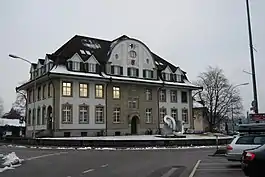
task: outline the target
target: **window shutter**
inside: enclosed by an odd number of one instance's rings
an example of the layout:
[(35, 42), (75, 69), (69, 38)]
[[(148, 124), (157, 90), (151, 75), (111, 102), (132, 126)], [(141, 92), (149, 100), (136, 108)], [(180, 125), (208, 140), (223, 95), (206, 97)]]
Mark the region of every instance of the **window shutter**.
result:
[(87, 72), (88, 72), (88, 63), (84, 63), (84, 71)]
[(151, 78), (154, 78), (154, 71), (151, 71)]
[(68, 63), (68, 69), (71, 70), (72, 70), (73, 64), (72, 60), (71, 62), (70, 60)]
[(120, 75), (123, 75), (123, 67), (120, 67)]
[(130, 76), (131, 76), (131, 68), (127, 68), (127, 75)]
[(170, 80), (173, 81), (173, 74), (171, 72), (170, 76)]
[(99, 73), (100, 71), (100, 65), (98, 64), (96, 64), (96, 73)]
[(136, 69), (136, 76), (139, 77), (139, 69)]
[(85, 67), (83, 66), (86, 65), (82, 62), (80, 62), (80, 71), (84, 72), (85, 71)]
[(165, 80), (165, 73), (162, 73), (162, 79)]
[(176, 81), (177, 79), (177, 75), (175, 74), (173, 74), (173, 81)]
[(146, 70), (143, 70), (143, 77), (146, 78)]
[(114, 74), (114, 66), (111, 66), (111, 74)]

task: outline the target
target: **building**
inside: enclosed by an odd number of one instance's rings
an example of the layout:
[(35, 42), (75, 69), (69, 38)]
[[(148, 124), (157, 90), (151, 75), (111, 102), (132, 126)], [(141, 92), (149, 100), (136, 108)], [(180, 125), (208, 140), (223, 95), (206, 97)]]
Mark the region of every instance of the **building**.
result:
[[(32, 64), (30, 71), (30, 81), (18, 87), (17, 90), (26, 90), (28, 95), (27, 106), (27, 136), (31, 136), (35, 128), (36, 136), (41, 132), (50, 132), (52, 136), (85, 136), (108, 135), (143, 134), (148, 130), (155, 132), (161, 127), (163, 122), (162, 118), (167, 114), (169, 114), (176, 119), (182, 119), (185, 123), (185, 127), (189, 129), (193, 129), (192, 113), (192, 100), (191, 91), (199, 88), (188, 81), (186, 74), (184, 71), (151, 52), (149, 48), (143, 43), (136, 39), (130, 38), (124, 35), (112, 41), (93, 38), (76, 35), (52, 54), (46, 54), (45, 59), (39, 59), (37, 63)], [(36, 90), (34, 95), (34, 83), (36, 83)]]
[(200, 133), (209, 131), (209, 122), (207, 120), (207, 108), (200, 103), (199, 101), (193, 100), (193, 110), (194, 132), (196, 133)]
[(4, 118), (0, 118), (0, 140), (2, 137), (11, 136), (15, 137), (24, 136), (25, 134), (25, 121), (18, 119)]

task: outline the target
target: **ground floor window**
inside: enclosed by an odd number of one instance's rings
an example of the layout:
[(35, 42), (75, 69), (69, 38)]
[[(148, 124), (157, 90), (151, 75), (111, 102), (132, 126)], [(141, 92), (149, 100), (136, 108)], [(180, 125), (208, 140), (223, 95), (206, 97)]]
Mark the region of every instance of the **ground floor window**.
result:
[(145, 115), (145, 119), (146, 123), (152, 123), (152, 108), (147, 108), (146, 111)]
[(167, 113), (166, 108), (160, 108), (160, 123), (164, 123), (164, 117), (165, 117)]
[(102, 106), (96, 106), (95, 111), (95, 123), (101, 124), (99, 123), (104, 123), (104, 107)]
[(178, 120), (178, 110), (174, 108), (172, 108), (171, 111), (171, 117), (172, 117), (176, 120)]
[(72, 115), (73, 117), (72, 112), (73, 108), (72, 110), (72, 105), (68, 104), (63, 104), (62, 107), (62, 123), (67, 123), (65, 124), (70, 123), (72, 123)]
[(182, 119), (185, 123), (189, 123), (188, 116), (188, 109), (184, 109), (186, 108), (182, 109)]

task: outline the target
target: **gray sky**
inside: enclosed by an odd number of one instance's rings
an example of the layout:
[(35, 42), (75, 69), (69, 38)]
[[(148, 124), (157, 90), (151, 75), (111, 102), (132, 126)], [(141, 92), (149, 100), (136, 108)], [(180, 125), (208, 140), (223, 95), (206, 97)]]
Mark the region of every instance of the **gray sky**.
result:
[[(250, 71), (250, 65), (245, 0), (121, 0), (50, 0), (42, 1), (30, 0), (11, 0), (7, 1), (0, 1), (0, 20), (1, 24), (0, 31), (0, 56), (1, 60), (0, 69), (0, 96), (4, 101), (5, 111), (9, 110), (15, 98), (15, 88), (19, 82), (29, 79), (29, 65), (21, 61), (8, 58), (9, 53), (15, 54), (35, 62), (39, 58), (44, 58), (46, 53), (53, 52), (76, 34), (113, 40), (123, 34), (136, 38), (142, 41), (154, 52), (177, 65), (187, 72), (190, 80), (195, 80), (199, 73), (205, 70), (208, 65), (217, 66), (224, 69), (226, 75), (234, 85), (251, 81), (251, 76), (242, 72), (243, 69)], [(265, 5), (265, 0), (251, 0), (251, 9), (254, 46), (258, 51), (255, 56), (260, 111), (265, 111), (265, 84), (262, 78), (265, 61), (265, 25), (264, 21), (265, 13), (264, 9)], [(247, 110), (252, 100), (252, 85), (241, 87), (241, 94), (244, 100), (244, 106)]]

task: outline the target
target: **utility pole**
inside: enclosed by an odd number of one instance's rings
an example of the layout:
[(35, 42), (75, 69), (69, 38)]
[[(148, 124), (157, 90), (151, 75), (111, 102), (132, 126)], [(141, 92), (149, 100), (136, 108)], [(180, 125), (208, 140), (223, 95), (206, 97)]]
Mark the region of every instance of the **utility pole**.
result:
[(249, 39), (249, 43), (251, 64), (251, 68), (253, 88), (254, 104), (254, 112), (256, 113), (260, 112), (258, 110), (258, 104), (257, 91), (256, 76), (255, 72), (254, 55), (253, 51), (252, 34), (250, 18), (249, 1), (250, 0), (246, 0), (247, 15), (248, 25)]

